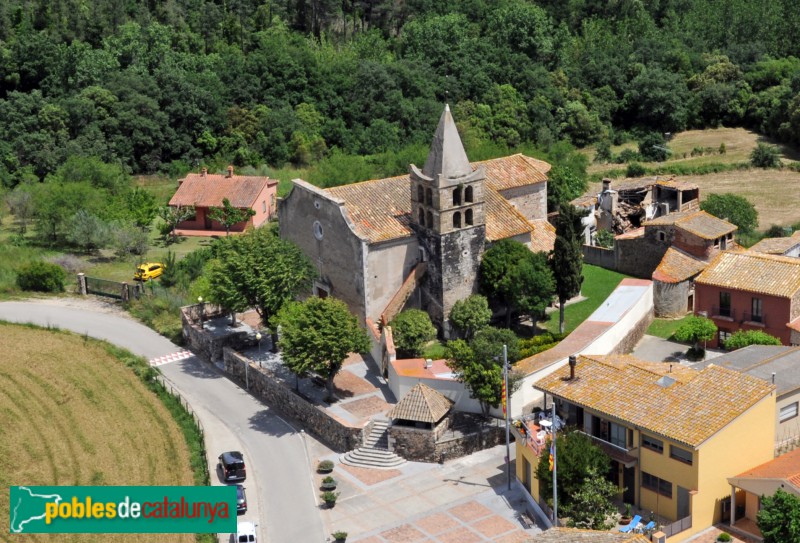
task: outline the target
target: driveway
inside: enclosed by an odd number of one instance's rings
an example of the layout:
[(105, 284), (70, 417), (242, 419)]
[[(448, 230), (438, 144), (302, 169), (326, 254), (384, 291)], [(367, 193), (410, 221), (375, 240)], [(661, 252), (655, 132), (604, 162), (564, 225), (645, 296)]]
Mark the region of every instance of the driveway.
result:
[[(689, 346), (681, 343), (650, 335), (644, 335), (634, 349), (632, 355), (642, 360), (656, 362), (665, 362), (691, 364), (685, 356)], [(706, 360), (711, 359), (724, 354), (724, 351), (711, 349), (706, 349)]]
[(250, 510), (241, 519), (257, 522), (261, 542), (281, 543), (290, 541), (305, 542), (321, 542), (326, 539), (313, 483), (313, 477), (304, 434), (297, 431), (267, 406), (252, 397), (218, 371), (193, 356), (186, 358), (165, 356), (181, 352), (181, 348), (107, 304), (89, 299), (48, 299), (23, 302), (0, 302), (0, 320), (57, 327), (111, 342), (149, 359), (160, 359), (159, 368), (169, 384), (185, 398), (198, 415), (205, 433), (212, 484), (222, 484), (216, 473), (216, 456), (227, 450), (240, 450), (244, 453), (248, 469), (247, 489)]

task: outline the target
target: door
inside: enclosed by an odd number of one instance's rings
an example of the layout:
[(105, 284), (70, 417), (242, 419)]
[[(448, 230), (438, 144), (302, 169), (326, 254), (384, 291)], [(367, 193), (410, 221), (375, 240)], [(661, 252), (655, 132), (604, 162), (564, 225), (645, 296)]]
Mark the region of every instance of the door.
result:
[(531, 473), (532, 467), (529, 461), (523, 455), (523, 483), (529, 494), (531, 491)]
[(635, 480), (635, 467), (625, 467), (623, 470), (623, 485), (625, 489), (623, 493), (623, 502), (632, 504), (636, 503)]
[(210, 210), (205, 210), (204, 213), (204, 223), (205, 229), (209, 230), (212, 229), (212, 221), (210, 217), (208, 211)]
[(679, 486), (677, 488), (677, 514), (678, 520), (690, 516), (690, 501), (689, 490)]

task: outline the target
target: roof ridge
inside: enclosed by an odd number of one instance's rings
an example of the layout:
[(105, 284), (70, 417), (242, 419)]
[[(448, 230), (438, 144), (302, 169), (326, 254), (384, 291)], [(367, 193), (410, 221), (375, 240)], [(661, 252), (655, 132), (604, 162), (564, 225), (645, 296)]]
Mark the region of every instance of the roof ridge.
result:
[(781, 358), (790, 354), (798, 350), (800, 350), (800, 346), (792, 346), (789, 350), (778, 353), (763, 360), (745, 368), (741, 371), (748, 371), (762, 366), (774, 361), (775, 360)]
[(359, 185), (364, 185), (368, 183), (375, 183), (383, 181), (388, 181), (401, 179), (410, 175), (407, 173), (402, 175), (372, 179), (343, 184), (334, 187), (320, 188), (327, 192), (333, 191), (347, 187), (351, 187)]
[(800, 259), (795, 257), (789, 257), (782, 255), (777, 255), (765, 253), (744, 251), (724, 251), (723, 254), (739, 255), (751, 258), (757, 258), (770, 261), (786, 263), (800, 266)]

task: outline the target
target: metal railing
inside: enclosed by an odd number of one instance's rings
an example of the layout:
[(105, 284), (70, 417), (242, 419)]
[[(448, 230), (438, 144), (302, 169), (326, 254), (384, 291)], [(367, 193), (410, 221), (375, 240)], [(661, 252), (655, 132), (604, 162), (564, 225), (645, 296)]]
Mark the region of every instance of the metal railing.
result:
[(735, 318), (735, 310), (730, 307), (726, 307), (712, 306), (712, 316), (718, 317), (722, 317)]
[(742, 319), (744, 323), (745, 322), (759, 323), (766, 326), (766, 319), (764, 315), (758, 314), (747, 313), (743, 313)]

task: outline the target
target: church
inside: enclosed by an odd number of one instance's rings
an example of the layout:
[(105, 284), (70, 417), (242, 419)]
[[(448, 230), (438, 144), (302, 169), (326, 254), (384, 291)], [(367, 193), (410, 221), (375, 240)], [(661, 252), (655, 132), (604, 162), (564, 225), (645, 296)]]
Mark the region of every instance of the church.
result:
[(533, 251), (550, 251), (553, 246), (556, 231), (547, 221), (547, 174), (551, 167), (548, 163), (519, 154), (473, 163), (468, 160), (450, 110), (446, 105), (435, 132), (426, 162), (421, 169), (412, 164), (407, 175), (366, 181), (323, 190), (301, 180), (294, 180), (292, 190), (279, 204), (280, 236), (298, 245), (318, 269), (319, 277), (313, 288), (313, 295), (341, 298), (362, 321), (388, 322), (405, 307), (424, 309), (445, 338), (450, 336), (449, 314), (455, 302), (477, 292), (479, 263), (483, 252), (500, 239), (514, 239), (526, 245)]

